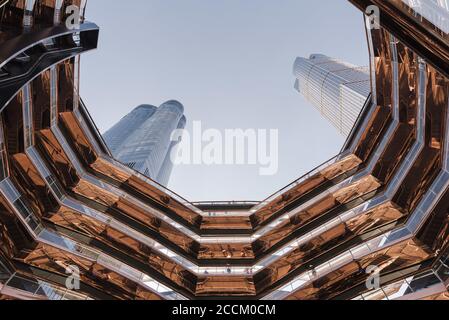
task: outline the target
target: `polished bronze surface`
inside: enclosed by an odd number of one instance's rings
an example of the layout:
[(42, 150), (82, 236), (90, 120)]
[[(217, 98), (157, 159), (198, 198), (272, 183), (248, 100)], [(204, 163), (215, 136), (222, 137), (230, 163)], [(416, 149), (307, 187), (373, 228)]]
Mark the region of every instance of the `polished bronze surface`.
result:
[[(449, 60), (448, 35), (401, 1), (349, 0), (364, 11), (369, 4), (377, 4), (382, 12), (381, 28), (367, 31), (371, 62), (373, 90), (371, 99), (344, 152), (259, 204), (213, 203), (195, 205), (112, 159), (85, 106), (78, 94), (81, 48), (96, 48), (96, 39), (89, 35), (77, 42), (77, 31), (64, 30), (65, 8), (72, 4), (80, 6), (84, 0), (64, 0), (58, 9), (54, 0), (36, 0), (32, 11), (24, 12), (25, 0), (6, 3), (0, 24), (0, 44), (11, 44), (11, 40), (37, 37), (25, 50), (29, 53), (42, 51), (42, 30), (64, 34), (44, 53), (51, 57), (36, 75), (23, 76), (17, 84), (21, 89), (13, 96), (7, 84), (15, 75), (11, 66), (22, 52), (19, 44), (0, 52), (0, 62), (5, 78), (0, 78), (0, 94), (12, 96), (0, 109), (0, 299), (47, 299), (66, 296), (71, 299), (198, 299), (207, 298), (352, 299), (358, 297), (369, 300), (391, 297), (443, 300), (447, 299), (447, 250), (449, 246), (449, 152), (448, 148)], [(417, 290), (411, 294), (398, 290), (409, 278), (439, 280), (433, 291)], [(66, 270), (74, 265), (80, 270), (81, 289), (74, 292), (65, 288)], [(380, 269), (383, 289), (375, 291), (366, 288), (367, 269), (373, 265)], [(53, 49), (75, 47), (79, 52), (67, 57), (57, 57)], [(63, 294), (51, 296), (41, 286)], [(21, 75), (26, 75), (29, 70), (24, 66)], [(3, 57), (3, 52), (11, 52), (11, 56)]]

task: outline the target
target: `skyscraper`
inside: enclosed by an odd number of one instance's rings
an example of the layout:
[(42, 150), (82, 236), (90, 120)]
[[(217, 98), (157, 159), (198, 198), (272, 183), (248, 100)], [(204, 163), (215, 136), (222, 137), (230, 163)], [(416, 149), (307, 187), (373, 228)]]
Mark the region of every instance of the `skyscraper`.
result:
[[(171, 142), (169, 150), (166, 155), (161, 168), (160, 168), (156, 181), (165, 186), (168, 185), (173, 168), (173, 162), (171, 158), (172, 149), (173, 150), (175, 150), (180, 142), (180, 140), (176, 141)], [(179, 122), (178, 125), (177, 129), (184, 129), (186, 125), (186, 118), (184, 115)]]
[(342, 135), (347, 136), (351, 131), (371, 91), (369, 71), (367, 67), (358, 67), (321, 54), (312, 54), (309, 59), (300, 57), (296, 59), (294, 66), (294, 74), (297, 79), (295, 85), (295, 89), (299, 91), (326, 119), (332, 123)]
[(112, 153), (115, 154), (122, 144), (146, 121), (153, 116), (157, 109), (157, 107), (150, 105), (141, 105), (136, 108), (128, 114), (123, 118), (103, 135), (106, 142)]
[(183, 116), (184, 108), (182, 104), (173, 100), (163, 104), (158, 108), (151, 105), (142, 105), (136, 108), (105, 133), (104, 137), (114, 156), (120, 161), (132, 168), (146, 175), (164, 186), (168, 184), (173, 165), (170, 156), (172, 151), (179, 143), (171, 141), (171, 135), (174, 130), (184, 128), (186, 124), (186, 118)]
[[(41, 300), (238, 300), (449, 300), (449, 107), (449, 35), (436, 32), (436, 26), (401, 0), (371, 0), (381, 11), (380, 29), (367, 29), (368, 45), (376, 90), (341, 153), (260, 203), (216, 202), (191, 203), (113, 159), (104, 145), (86, 106), (79, 98), (79, 55), (97, 47), (99, 27), (85, 20), (78, 30), (40, 28), (40, 24), (28, 29), (23, 28), (25, 15), (51, 24), (58, 12), (55, 0), (36, 1), (32, 14), (24, 9), (24, 1), (5, 1), (3, 13), (7, 19), (0, 19), (0, 44), (5, 59), (0, 64), (5, 74), (0, 80), (0, 301), (14, 299)], [(172, 129), (183, 125), (182, 108), (178, 102), (168, 102), (140, 127), (151, 127), (151, 119), (168, 131), (161, 119), (175, 120)], [(362, 11), (366, 10), (366, 0), (349, 0)], [(41, 46), (52, 39), (59, 50), (46, 50)], [(30, 62), (25, 64), (21, 51), (31, 49)], [(133, 144), (140, 137), (138, 128), (128, 139)], [(64, 1), (61, 13), (69, 5), (78, 0)], [(68, 32), (76, 36), (71, 42), (67, 37)], [(220, 181), (209, 181), (212, 189)], [(384, 26), (396, 26), (388, 31)]]

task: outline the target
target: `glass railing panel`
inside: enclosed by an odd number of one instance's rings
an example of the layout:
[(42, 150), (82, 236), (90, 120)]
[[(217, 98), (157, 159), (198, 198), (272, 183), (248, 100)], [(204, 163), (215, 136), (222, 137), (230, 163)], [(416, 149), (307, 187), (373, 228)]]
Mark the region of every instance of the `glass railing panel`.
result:
[(6, 285), (14, 288), (28, 292), (35, 293), (37, 292), (40, 286), (37, 282), (21, 277), (16, 276), (14, 277), (13, 277), (8, 281)]
[(413, 292), (413, 291), (410, 287), (409, 282), (414, 278), (408, 278), (408, 279), (389, 285), (383, 288), (388, 300), (393, 300), (398, 299), (409, 293)]
[(430, 287), (441, 282), (441, 280), (437, 277), (433, 271), (421, 276), (413, 278), (414, 279), (408, 283), (410, 287), (413, 292), (417, 292)]
[(366, 301), (373, 300), (384, 300), (387, 298), (383, 290), (381, 289), (365, 294), (361, 296), (363, 296), (363, 300), (368, 300)]

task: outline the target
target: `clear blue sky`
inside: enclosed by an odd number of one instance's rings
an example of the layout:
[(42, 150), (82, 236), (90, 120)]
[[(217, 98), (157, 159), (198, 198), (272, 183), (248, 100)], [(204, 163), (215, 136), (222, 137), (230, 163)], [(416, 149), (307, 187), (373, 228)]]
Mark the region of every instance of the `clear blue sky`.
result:
[(102, 133), (136, 106), (144, 103), (158, 105), (167, 100), (176, 99), (185, 105), (189, 130), (193, 121), (202, 120), (204, 128), (229, 129), (280, 129), (280, 170), (276, 176), (260, 176), (257, 166), (179, 166), (174, 169), (170, 188), (191, 201), (210, 200), (262, 200), (339, 152), (344, 140), (293, 88), (292, 66), (296, 56), (308, 56), (312, 53), (323, 53), (359, 65), (368, 65), (368, 54), (362, 16), (349, 2), (340, 0), (131, 0), (125, 1), (89, 0), (86, 17), (101, 27), (99, 49), (82, 57), (81, 93)]

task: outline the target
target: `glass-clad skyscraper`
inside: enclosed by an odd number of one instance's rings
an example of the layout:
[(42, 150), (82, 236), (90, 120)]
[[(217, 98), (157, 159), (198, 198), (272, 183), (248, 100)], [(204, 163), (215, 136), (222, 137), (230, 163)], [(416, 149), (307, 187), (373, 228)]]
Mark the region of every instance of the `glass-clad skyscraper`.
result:
[(342, 135), (347, 136), (351, 131), (357, 118), (367, 99), (371, 91), (369, 69), (368, 67), (358, 67), (321, 54), (312, 54), (309, 59), (300, 57), (296, 59), (294, 66), (294, 74), (297, 79), (295, 85), (295, 89), (299, 91), (326, 119), (332, 123)]
[[(83, 0), (24, 0), (0, 1), (0, 176), (0, 300), (235, 300), (249, 301), (296, 300), (449, 300), (449, 35), (419, 12), (434, 0), (422, 1), (423, 7), (411, 7), (408, 0), (369, 0), (380, 9), (379, 29), (369, 27), (366, 33), (374, 90), (348, 140), (339, 154), (261, 202), (190, 202), (112, 158), (79, 94), (80, 55), (96, 48), (100, 27), (82, 18), (79, 28), (72, 30), (63, 27), (64, 14), (72, 4), (83, 5)], [(141, 169), (150, 161), (161, 175), (169, 171), (163, 152), (177, 145), (166, 138), (171, 129), (182, 127), (185, 121), (181, 104), (173, 101), (165, 103), (137, 127), (131, 116), (120, 123), (128, 134), (116, 137), (117, 151), (125, 154), (127, 146), (145, 149), (146, 156), (131, 161)], [(367, 0), (349, 0), (362, 11), (366, 10)], [(447, 21), (448, 11), (442, 9), (434, 21)], [(150, 112), (151, 108), (140, 108), (134, 114)], [(194, 189), (199, 180), (192, 179), (190, 187)], [(210, 188), (216, 187), (219, 181), (211, 181)]]
[(135, 109), (121, 120), (103, 135), (105, 140), (114, 156), (121, 162), (151, 178), (165, 187), (168, 183), (173, 167), (171, 156), (172, 150), (177, 147), (178, 143), (171, 141), (172, 132), (177, 129), (184, 129), (186, 124), (183, 105), (177, 101), (172, 100), (163, 104), (158, 108), (151, 105), (141, 105)]
[(133, 133), (149, 119), (153, 116), (157, 109), (157, 107), (150, 105), (141, 105), (136, 108), (128, 114), (123, 118), (115, 125), (103, 135), (103, 136), (109, 147), (112, 153), (115, 154), (120, 147)]
[[(173, 168), (173, 162), (171, 157), (172, 151), (176, 150), (177, 147), (180, 142), (180, 140), (176, 140), (178, 141), (171, 141), (171, 143), (168, 151), (163, 162), (162, 166), (159, 171), (156, 181), (165, 186), (168, 185)], [(184, 129), (186, 125), (186, 118), (184, 115), (179, 121), (177, 129)]]

